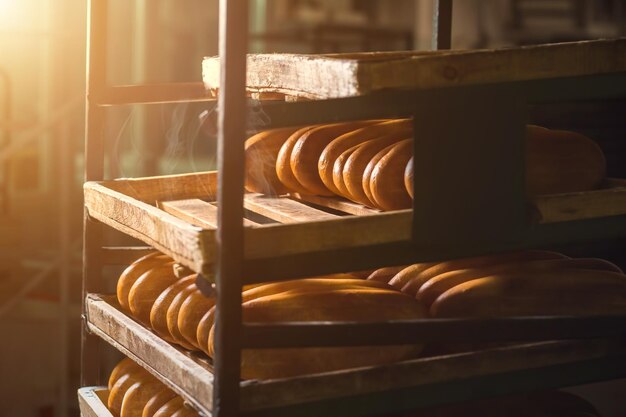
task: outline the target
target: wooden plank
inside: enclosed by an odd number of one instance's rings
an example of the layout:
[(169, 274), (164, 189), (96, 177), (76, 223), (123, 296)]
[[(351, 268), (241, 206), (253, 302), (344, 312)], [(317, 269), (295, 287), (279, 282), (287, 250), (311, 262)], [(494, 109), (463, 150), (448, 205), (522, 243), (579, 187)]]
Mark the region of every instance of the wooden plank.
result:
[(260, 194), (252, 193), (244, 195), (244, 207), (256, 213), (281, 223), (298, 223), (318, 220), (331, 219), (338, 216), (311, 207), (285, 197), (277, 197), (267, 196)]
[(612, 180), (608, 183), (612, 188), (592, 191), (553, 195), (540, 196), (533, 199), (534, 204), (540, 216), (539, 223), (552, 223), (601, 217), (626, 214), (626, 183), (621, 180)]
[[(174, 201), (158, 202), (157, 206), (166, 212), (184, 221), (199, 227), (210, 229), (216, 229), (218, 224), (217, 217), (217, 207), (210, 203), (197, 199), (187, 199)], [(247, 219), (243, 219), (245, 226), (253, 226), (257, 224)]]
[(412, 210), (402, 210), (400, 211), (360, 216), (348, 216), (294, 224), (276, 224), (260, 225), (255, 228), (246, 228), (244, 251), (246, 259), (258, 259), (273, 256), (291, 255), (332, 249), (354, 247), (377, 244), (407, 241), (411, 238)]
[(118, 179), (99, 183), (107, 188), (114, 190), (140, 201), (155, 205), (157, 201), (177, 200), (199, 198), (210, 200), (215, 200), (217, 193), (217, 171), (211, 171), (207, 172), (193, 173), (151, 177)]
[(244, 382), (241, 390), (243, 411), (265, 409), (276, 406), (297, 404), (353, 395), (361, 395), (410, 387), (426, 387), (456, 380), (463, 380), (519, 370), (531, 369), (604, 357), (611, 354), (624, 353), (623, 343), (600, 340), (547, 342), (511, 346), (458, 354), (418, 359), (384, 366), (364, 368), (271, 381), (260, 383), (256, 381)]
[(95, 182), (89, 182), (84, 185), (84, 192), (85, 204), (90, 216), (120, 231), (140, 240), (170, 256), (178, 262), (190, 268), (195, 271), (209, 274), (211, 270), (209, 263), (215, 247), (214, 231), (201, 229), (183, 221), (157, 208)]
[(328, 197), (308, 195), (302, 195), (297, 193), (291, 194), (295, 199), (335, 210), (354, 215), (363, 215), (379, 213), (381, 212), (380, 210), (367, 207), (361, 204), (337, 197)]
[[(404, 88), (427, 88), (586, 75), (626, 71), (626, 39), (614, 39), (565, 43), (490, 50), (446, 51), (393, 56), (362, 54), (351, 54), (347, 57), (322, 55), (268, 54), (248, 55), (248, 90), (252, 92), (277, 93), (316, 99), (345, 97), (362, 95), (383, 89)], [(219, 85), (219, 57), (210, 57), (203, 60), (203, 79), (206, 89), (217, 89)]]
[(113, 296), (107, 297), (91, 294), (86, 299), (87, 317), (89, 329), (121, 352), (135, 361), (194, 406), (199, 411), (209, 413), (212, 406), (213, 376), (208, 366), (163, 340), (151, 331), (129, 317), (116, 308)]
[(78, 390), (78, 398), (80, 413), (82, 417), (114, 417), (108, 408), (107, 409), (106, 403), (109, 391), (108, 391), (107, 387), (101, 386), (96, 387), (83, 387)]

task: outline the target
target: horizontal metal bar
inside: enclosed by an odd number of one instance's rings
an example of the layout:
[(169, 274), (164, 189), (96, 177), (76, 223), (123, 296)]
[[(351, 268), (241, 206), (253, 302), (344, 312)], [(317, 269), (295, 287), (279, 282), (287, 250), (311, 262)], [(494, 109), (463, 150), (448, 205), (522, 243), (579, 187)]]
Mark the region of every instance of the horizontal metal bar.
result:
[(215, 98), (208, 96), (203, 83), (194, 82), (192, 83), (168, 83), (113, 86), (106, 87), (91, 93), (89, 98), (92, 104), (104, 106), (119, 105), (168, 103), (199, 101), (215, 101)]
[(485, 342), (558, 340), (619, 337), (626, 336), (626, 315), (613, 315), (611, 316), (564, 316), (485, 318), (435, 319), (378, 322), (374, 323), (342, 322), (312, 322), (300, 323), (290, 322), (266, 324), (254, 323), (245, 324), (242, 329), (243, 347), (250, 348), (276, 348), (322, 346), (393, 345), (402, 344), (415, 344), (435, 342)]
[(344, 417), (352, 417), (383, 414), (424, 408), (507, 395), (553, 389), (626, 377), (626, 355), (616, 355), (603, 358), (495, 374), (418, 386), (391, 391), (368, 393), (356, 396), (339, 398), (316, 402), (312, 402), (285, 407), (266, 409), (242, 413), (246, 417), (308, 417), (330, 415), (340, 415)]
[(245, 284), (302, 278), (335, 273), (374, 269), (385, 266), (409, 264), (423, 262), (435, 262), (451, 259), (525, 249), (552, 248), (596, 240), (626, 237), (626, 216), (622, 215), (576, 221), (536, 225), (532, 227), (521, 240), (506, 242), (493, 242), (460, 246), (453, 245), (417, 247), (410, 241), (400, 241), (392, 243), (330, 250), (303, 254), (297, 254), (261, 259), (250, 259), (245, 261), (244, 268)]

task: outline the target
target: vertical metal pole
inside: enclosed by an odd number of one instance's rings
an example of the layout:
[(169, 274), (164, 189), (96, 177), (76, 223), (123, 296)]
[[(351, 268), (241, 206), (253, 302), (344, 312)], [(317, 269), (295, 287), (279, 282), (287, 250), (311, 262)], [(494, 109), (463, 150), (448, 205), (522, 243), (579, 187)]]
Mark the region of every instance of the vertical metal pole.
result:
[[(98, 105), (97, 99), (101, 90), (106, 84), (106, 51), (107, 29), (107, 0), (89, 0), (88, 6), (87, 51), (87, 83), (85, 141), (85, 181), (102, 180), (104, 176), (104, 109)], [(100, 290), (102, 286), (102, 268), (100, 254), (102, 243), (102, 225), (89, 218), (86, 208), (84, 213), (83, 246), (83, 280), (82, 299), (83, 307), (82, 311), (83, 323), (81, 343), (81, 386), (97, 385), (100, 381), (99, 368), (99, 342), (94, 335), (90, 335), (86, 327), (86, 321), (85, 298), (88, 293)]]
[(452, 16), (452, 0), (433, 0), (433, 12), (432, 35), (432, 49), (435, 50), (451, 49)]
[(240, 357), (241, 353), (240, 333), (242, 316), (241, 307), (242, 271), (244, 238), (243, 231), (244, 144), (246, 129), (246, 59), (248, 35), (248, 0), (219, 0), (219, 24), (220, 86), (218, 104), (218, 189), (217, 272), (216, 276), (217, 292), (217, 311), (215, 325), (215, 355), (214, 359), (215, 383), (213, 394), (213, 413), (215, 417), (236, 416), (239, 410)]

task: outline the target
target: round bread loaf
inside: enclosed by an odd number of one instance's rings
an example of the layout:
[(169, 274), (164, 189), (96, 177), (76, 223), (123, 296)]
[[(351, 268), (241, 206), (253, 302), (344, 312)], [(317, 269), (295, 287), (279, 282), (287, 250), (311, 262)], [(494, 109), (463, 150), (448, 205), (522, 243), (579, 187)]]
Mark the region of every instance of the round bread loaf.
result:
[(108, 386), (109, 392), (113, 386), (122, 375), (129, 373), (136, 370), (140, 369), (140, 366), (133, 361), (129, 358), (126, 357), (120, 361), (113, 369), (110, 374), (108, 382)]
[(407, 163), (404, 173), (404, 182), (407, 192), (411, 198), (414, 198), (414, 157), (411, 157)]
[(162, 292), (169, 286), (178, 280), (173, 271), (173, 262), (169, 262), (153, 268), (141, 275), (135, 282), (131, 288), (128, 297), (131, 314), (138, 320), (145, 324), (150, 324), (150, 312), (155, 301)]
[(181, 396), (177, 396), (172, 399), (159, 408), (153, 417), (172, 417), (174, 414), (176, 412), (184, 406), (184, 401)]
[(120, 417), (142, 417), (144, 409), (149, 400), (157, 393), (165, 389), (164, 385), (159, 380), (153, 379), (154, 380), (139, 381), (134, 383), (126, 392), (123, 399), (121, 408)]
[(138, 278), (150, 269), (173, 260), (169, 257), (158, 252), (154, 252), (137, 260), (124, 270), (118, 279), (116, 292), (118, 301), (123, 310), (127, 312), (130, 312), (128, 297), (131, 288)]
[(156, 393), (146, 404), (143, 410), (142, 417), (153, 417), (160, 408), (168, 402), (178, 396), (174, 392), (164, 386), (162, 390)]
[(188, 296), (193, 292), (197, 290), (195, 283), (189, 285), (177, 294), (176, 295), (168, 307), (166, 318), (168, 330), (175, 342), (180, 345), (189, 350), (196, 350), (196, 347), (188, 342), (182, 335), (178, 326), (178, 319), (181, 306)]
[(189, 286), (195, 283), (197, 274), (194, 274), (180, 279), (172, 284), (159, 295), (152, 306), (150, 314), (150, 323), (153, 330), (162, 338), (170, 342), (174, 342), (175, 340), (168, 330), (167, 319), (167, 312), (169, 307), (176, 296), (179, 293)]
[[(372, 193), (370, 185), (370, 181), (374, 170), (378, 162), (399, 143), (394, 143), (384, 148), (374, 155), (368, 163), (364, 171), (362, 177), (362, 183), (361, 187), (367, 199), (367, 203), (363, 203), (371, 207), (381, 209), (381, 208), (376, 202)], [(346, 185), (348, 186), (348, 181), (346, 181)], [(344, 180), (346, 177), (344, 174)]]
[(395, 210), (409, 208), (412, 206), (412, 201), (408, 193), (404, 184), (404, 173), (406, 165), (413, 154), (413, 139), (400, 141), (376, 163), (369, 180), (369, 186), (373, 199), (377, 206), (385, 210)]
[(198, 344), (197, 337), (197, 328), (202, 318), (215, 304), (215, 298), (211, 297), (207, 297), (200, 292), (200, 290), (196, 289), (190, 293), (182, 303), (179, 310), (177, 322), (177, 326), (182, 337), (190, 344), (202, 351), (202, 347)]
[(343, 172), (347, 161), (350, 156), (358, 149), (364, 144), (362, 143), (350, 148), (344, 151), (340, 156), (335, 159), (332, 170), (332, 180), (335, 192), (339, 195), (345, 198), (352, 200), (352, 196), (346, 186), (343, 177)]
[(304, 194), (310, 194), (299, 182), (292, 171), (290, 159), (294, 146), (301, 136), (316, 127), (314, 126), (308, 126), (298, 130), (289, 137), (282, 145), (278, 153), (276, 163), (276, 173), (278, 178), (288, 191)]

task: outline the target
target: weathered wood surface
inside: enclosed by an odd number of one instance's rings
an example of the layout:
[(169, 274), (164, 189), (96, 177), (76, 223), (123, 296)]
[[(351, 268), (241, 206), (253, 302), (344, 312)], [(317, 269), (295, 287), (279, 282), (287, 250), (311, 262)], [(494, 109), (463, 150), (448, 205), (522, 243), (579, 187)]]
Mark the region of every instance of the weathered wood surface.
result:
[[(167, 254), (183, 265), (210, 278), (212, 274), (215, 250), (215, 229), (217, 225), (217, 209), (214, 204), (199, 199), (198, 194), (206, 195), (205, 191), (195, 193), (189, 184), (210, 187), (215, 178), (214, 172), (134, 180), (120, 180), (101, 183), (86, 183), (85, 188), (85, 203), (91, 216), (114, 228), (130, 235)], [(250, 220), (245, 221), (245, 244), (244, 253), (247, 259), (258, 259), (327, 250), (406, 241), (411, 238), (412, 222), (412, 210), (382, 213), (338, 198), (293, 195), (294, 199), (269, 197), (247, 193), (244, 203), (247, 209), (280, 223), (258, 224)], [(536, 197), (534, 201), (538, 222), (548, 223), (615, 215), (626, 214), (626, 182), (622, 180), (608, 179), (603, 189), (588, 192)], [(152, 199), (159, 207), (148, 204)], [(146, 184), (146, 195), (142, 190)]]
[(135, 361), (189, 402), (197, 409), (209, 413), (211, 408), (213, 381), (213, 377), (209, 366), (195, 359), (188, 353), (168, 343), (146, 328), (116, 308), (113, 296), (107, 297), (89, 294), (86, 301), (87, 317), (89, 330), (103, 339), (121, 352)]
[(280, 405), (290, 405), (352, 395), (361, 395), (400, 388), (426, 386), (457, 380), (465, 380), (476, 377), (574, 362), (604, 357), (611, 354), (624, 353), (623, 343), (601, 340), (546, 342), (512, 346), (465, 353), (412, 360), (379, 367), (364, 368), (271, 381), (266, 383), (246, 382), (242, 383), (242, 410), (251, 410), (267, 408)]
[[(318, 99), (357, 96), (384, 89), (403, 88), (428, 88), (584, 75), (626, 71), (626, 39), (614, 39), (542, 45), (490, 50), (445, 51), (390, 54), (376, 53), (321, 55), (272, 54), (248, 55), (247, 89), (251, 93), (278, 93), (292, 96)], [(203, 81), (207, 89), (216, 90), (219, 85), (219, 57), (208, 57), (203, 60)]]
[[(166, 212), (184, 221), (194, 225), (208, 229), (216, 229), (218, 224), (217, 217), (217, 206), (199, 199), (190, 199), (184, 200), (158, 202), (157, 206)], [(245, 226), (252, 226), (256, 224), (247, 219), (243, 220)]]
[(83, 387), (78, 390), (78, 399), (80, 412), (82, 417), (114, 417), (107, 407), (106, 403), (108, 396), (108, 391), (107, 387)]
[[(89, 182), (84, 185), (85, 205), (90, 216), (118, 230), (142, 241), (162, 252), (170, 256), (178, 262), (196, 271), (209, 273), (211, 268), (206, 263), (207, 254), (214, 253), (215, 243), (213, 230), (205, 229), (194, 226), (136, 198), (114, 190), (105, 185), (94, 182)], [(141, 192), (140, 188), (131, 187), (135, 193)], [(118, 181), (119, 188), (125, 188), (122, 181)]]
[(285, 197), (271, 197), (260, 194), (252, 193), (244, 195), (244, 207), (249, 210), (280, 223), (297, 223), (335, 218), (335, 215), (319, 210)]
[[(382, 366), (362, 368), (275, 380), (241, 382), (241, 406), (243, 411), (248, 411), (303, 403), (357, 394), (365, 394), (409, 387), (426, 386), (439, 383), (519, 370), (569, 363), (625, 353), (624, 342), (600, 340), (584, 340), (522, 344), (479, 351), (416, 359)], [(165, 342), (152, 332), (117, 309), (113, 298), (90, 294), (87, 299), (88, 326), (90, 330), (144, 367), (198, 409), (210, 413), (213, 377), (210, 367), (194, 356)]]
[(534, 198), (533, 202), (540, 216), (539, 223), (553, 223), (574, 220), (578, 220), (625, 214), (626, 212), (626, 181), (622, 180), (609, 179), (606, 184), (607, 188), (598, 190), (565, 194), (541, 196)]

